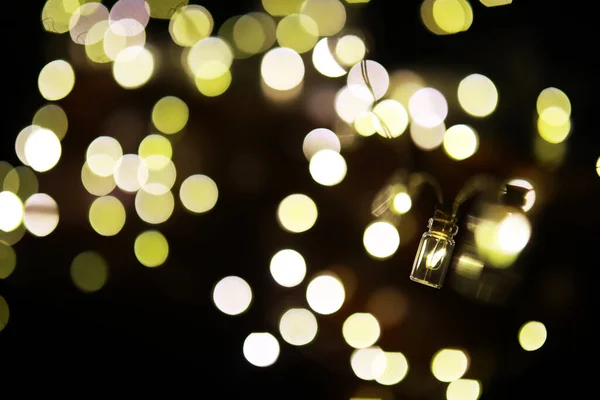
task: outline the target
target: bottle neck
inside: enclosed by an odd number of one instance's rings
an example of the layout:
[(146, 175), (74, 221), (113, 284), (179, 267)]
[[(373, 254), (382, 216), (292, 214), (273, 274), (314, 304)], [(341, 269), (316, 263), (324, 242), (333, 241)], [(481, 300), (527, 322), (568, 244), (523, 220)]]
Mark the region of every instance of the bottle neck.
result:
[(434, 217), (430, 219), (428, 225), (429, 233), (434, 235), (443, 237), (451, 239), (455, 236), (458, 230), (458, 227), (451, 214), (441, 208), (437, 208), (434, 214)]

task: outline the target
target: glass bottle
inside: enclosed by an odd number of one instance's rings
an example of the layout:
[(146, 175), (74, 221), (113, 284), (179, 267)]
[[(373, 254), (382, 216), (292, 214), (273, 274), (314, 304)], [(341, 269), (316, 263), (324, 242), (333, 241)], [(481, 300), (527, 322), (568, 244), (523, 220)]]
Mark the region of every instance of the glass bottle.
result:
[(450, 263), (455, 245), (454, 237), (459, 229), (450, 215), (440, 210), (436, 210), (434, 217), (429, 220), (428, 227), (428, 231), (423, 234), (413, 265), (410, 280), (435, 288), (441, 288)]

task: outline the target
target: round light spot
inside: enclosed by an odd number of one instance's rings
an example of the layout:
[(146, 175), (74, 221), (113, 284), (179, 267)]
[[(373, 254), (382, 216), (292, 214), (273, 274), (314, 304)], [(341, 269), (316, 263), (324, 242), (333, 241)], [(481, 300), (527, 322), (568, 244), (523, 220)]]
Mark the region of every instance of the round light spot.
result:
[(332, 54), (330, 50), (327, 38), (322, 38), (314, 48), (312, 55), (313, 66), (324, 76), (334, 78), (343, 76), (346, 72), (346, 70), (340, 66)]
[(64, 110), (59, 106), (55, 104), (47, 104), (39, 109), (36, 113), (33, 118), (32, 124), (52, 131), (61, 141), (67, 133), (68, 127), (68, 119)]
[(229, 69), (223, 73), (223, 74), (216, 78), (206, 79), (195, 77), (195, 83), (196, 87), (201, 94), (208, 97), (216, 97), (221, 95), (226, 92), (229, 88), (232, 82), (232, 75)]
[(54, 231), (58, 224), (59, 220), (59, 215), (58, 206), (55, 200), (47, 194), (39, 193), (31, 196), (25, 201), (24, 208), (24, 217), (23, 222), (27, 230), (34, 236), (43, 237), (47, 236)]
[(335, 55), (337, 60), (344, 66), (353, 66), (363, 60), (366, 53), (366, 47), (363, 40), (359, 37), (354, 35), (345, 35), (338, 40), (335, 47)]
[(409, 98), (409, 113), (413, 120), (420, 125), (427, 128), (433, 128), (443, 123), (447, 117), (448, 111), (448, 106), (447, 101), (441, 92), (433, 88), (426, 87), (418, 90)]
[(175, 203), (173, 194), (169, 191), (156, 195), (143, 190), (141, 190), (136, 193), (135, 202), (135, 208), (138, 215), (144, 222), (155, 225), (164, 223), (170, 218), (173, 213)]
[(356, 349), (352, 354), (350, 360), (351, 367), (356, 376), (362, 380), (371, 381), (383, 375), (386, 370), (387, 364), (387, 359), (385, 353), (381, 348), (376, 346), (362, 349)]
[(546, 328), (544, 324), (538, 321), (529, 321), (520, 328), (518, 335), (518, 339), (521, 346), (524, 350), (529, 351), (534, 351), (539, 349), (545, 344), (547, 337), (547, 332)]
[(431, 363), (431, 370), (436, 379), (442, 382), (451, 382), (461, 378), (467, 371), (469, 364), (469, 360), (467, 356), (463, 351), (454, 349), (442, 349), (435, 354)]
[(29, 166), (37, 172), (45, 172), (53, 168), (59, 161), (62, 153), (62, 149), (60, 141), (56, 135), (51, 130), (39, 128), (33, 131), (28, 137), (25, 143), (24, 154)]
[(379, 102), (373, 109), (373, 114), (376, 116), (375, 123), (376, 132), (383, 137), (394, 138), (398, 137), (403, 134), (407, 127), (409, 122), (408, 114), (403, 105), (395, 100), (389, 99)]
[(187, 58), (187, 64), (190, 70), (195, 77), (203, 79), (214, 79), (219, 77), (229, 70), (232, 64), (234, 56), (230, 46), (223, 39), (216, 37), (207, 37), (195, 43), (188, 53)]
[(448, 386), (446, 392), (446, 396), (447, 400), (476, 400), (480, 397), (481, 393), (481, 385), (479, 381), (468, 379), (459, 379), (451, 382)]
[(303, 346), (308, 344), (313, 341), (317, 334), (318, 330), (318, 324), (315, 315), (308, 310), (300, 308), (294, 308), (286, 311), (282, 316), (279, 323), (279, 330), (283, 339), (288, 343), (295, 346)]
[(164, 264), (168, 257), (169, 251), (169, 246), (167, 240), (163, 234), (155, 230), (149, 230), (151, 231), (146, 231), (137, 236), (134, 245), (134, 252), (136, 257), (141, 264), (147, 267), (152, 268), (158, 267)]
[(279, 47), (271, 50), (264, 55), (261, 64), (261, 75), (264, 82), (270, 88), (281, 91), (291, 90), (299, 85), (304, 78), (305, 70), (304, 64), (300, 55), (292, 49)]
[(459, 103), (465, 112), (476, 117), (485, 117), (489, 115), (496, 109), (498, 101), (498, 91), (492, 80), (485, 76), (480, 74), (471, 74), (463, 79), (459, 84), (458, 89), (458, 99)]
[(479, 144), (479, 140), (475, 131), (470, 127), (466, 125), (455, 125), (449, 128), (448, 128), (444, 136), (443, 143), (443, 147), (447, 155), (455, 160), (461, 161), (471, 157), (477, 151)]
[(273, 278), (278, 284), (284, 287), (294, 287), (298, 285), (303, 281), (306, 274), (306, 263), (302, 255), (297, 251), (289, 249), (284, 249), (276, 253), (272, 258), (270, 264), (270, 271)]
[(119, 52), (113, 64), (113, 75), (116, 82), (125, 89), (135, 89), (140, 87), (149, 81), (154, 71), (154, 59), (152, 53), (144, 47), (140, 46), (130, 46)]
[(337, 312), (342, 306), (345, 300), (345, 290), (341, 281), (334, 276), (325, 274), (316, 277), (308, 284), (306, 294), (307, 301), (311, 309), (318, 314), (327, 315)]
[(249, 308), (252, 301), (253, 294), (250, 286), (246, 281), (239, 277), (235, 276), (229, 276), (220, 280), (215, 286), (213, 292), (213, 301), (216, 307), (225, 314), (230, 315), (238, 315), (243, 313)]
[(373, 315), (368, 313), (354, 313), (347, 318), (343, 324), (342, 329), (343, 336), (348, 345), (356, 349), (369, 347), (375, 344), (380, 337), (381, 331), (379, 323)]
[(16, 267), (17, 263), (17, 258), (16, 253), (12, 247), (4, 242), (0, 241), (0, 279), (6, 279), (12, 274)]
[(278, 359), (280, 351), (280, 347), (278, 341), (271, 333), (251, 333), (245, 340), (243, 346), (243, 354), (247, 361), (251, 364), (258, 367), (267, 367), (273, 365)]
[(309, 170), (312, 177), (316, 182), (324, 186), (334, 186), (342, 182), (346, 175), (347, 169), (346, 161), (340, 153), (334, 150), (320, 150), (310, 159)]
[(126, 213), (123, 204), (116, 197), (110, 196), (96, 198), (89, 209), (89, 220), (94, 231), (103, 236), (113, 236), (119, 233), (122, 229), (126, 220)]
[[(358, 117), (362, 114), (370, 111), (374, 100), (372, 96), (367, 89), (362, 86), (356, 86), (352, 89), (347, 86), (343, 86), (336, 94), (334, 102), (334, 107), (337, 114), (342, 120), (349, 124), (353, 124)], [(378, 128), (377, 121), (374, 122)]]
[(385, 259), (391, 257), (398, 249), (400, 242), (400, 236), (395, 226), (388, 222), (384, 221), (378, 221), (370, 224), (365, 230), (363, 237), (363, 244), (369, 255), (378, 259)]
[(359, 91), (354, 95), (361, 96), (365, 89), (369, 88), (367, 81), (367, 79), (373, 91), (376, 100), (381, 99), (386, 93), (390, 84), (390, 78), (388, 72), (382, 65), (375, 61), (371, 60), (365, 60), (354, 65), (348, 73), (347, 82), (348, 87), (355, 92)]
[(137, 191), (148, 181), (149, 171), (145, 161), (137, 155), (133, 154), (126, 154), (119, 159), (115, 165), (114, 172), (114, 179), (118, 187), (123, 191), (132, 193)]
[(544, 113), (544, 111), (550, 108), (557, 108), (563, 112), (564, 116), (562, 121), (554, 121), (553, 125), (562, 125), (568, 120), (571, 114), (572, 110), (571, 102), (565, 92), (555, 87), (548, 87), (540, 92), (537, 99), (536, 106), (537, 111), (540, 116)]
[(189, 114), (189, 108), (183, 100), (173, 96), (166, 96), (159, 100), (154, 106), (152, 112), (152, 121), (155, 127), (161, 132), (167, 134), (174, 134), (182, 130), (188, 122)]
[(316, 222), (318, 215), (317, 206), (311, 198), (303, 194), (292, 194), (282, 200), (277, 210), (277, 218), (281, 227), (289, 232), (296, 233), (304, 232), (313, 227)]
[(39, 75), (38, 80), (38, 86), (40, 93), (46, 100), (55, 101), (65, 98), (73, 89), (75, 82), (75, 74), (71, 65), (66, 60), (55, 60), (44, 66)]
[[(146, 163), (149, 169), (154, 170), (159, 170), (166, 166), (171, 160), (173, 152), (171, 142), (165, 137), (159, 134), (152, 134), (145, 137), (140, 143), (138, 150), (138, 154)], [(156, 157), (149, 160), (151, 156), (162, 156), (160, 157)]]
[(123, 155), (122, 147), (116, 139), (106, 136), (100, 136), (92, 141), (88, 147), (86, 153), (86, 162), (91, 172), (101, 177), (108, 177), (112, 176), (118, 161), (120, 160)]
[(412, 205), (412, 201), (410, 196), (405, 192), (400, 192), (395, 195), (392, 202), (393, 210), (394, 211), (399, 214), (405, 214), (411, 209)]
[(214, 27), (214, 21), (212, 15), (206, 8), (199, 5), (188, 5), (180, 8), (174, 13), (170, 20), (169, 27), (169, 32), (173, 41), (180, 46), (191, 47), (200, 40), (210, 36)]
[(217, 202), (218, 198), (218, 189), (216, 184), (210, 177), (203, 175), (192, 175), (184, 180), (180, 187), (179, 196), (184, 207), (188, 210), (194, 213), (204, 213), (213, 209)]
[(322, 150), (332, 150), (338, 152), (341, 150), (341, 145), (340, 140), (334, 132), (325, 128), (317, 128), (308, 133), (304, 139), (302, 149), (305, 156), (309, 161), (316, 153)]
[(310, 51), (317, 43), (319, 32), (317, 24), (310, 16), (303, 14), (291, 14), (281, 19), (277, 25), (276, 34), (277, 41), (281, 47), (289, 48), (301, 54)]
[(435, 149), (442, 145), (444, 137), (446, 131), (446, 127), (444, 123), (442, 123), (434, 127), (424, 127), (413, 121), (410, 125), (410, 133), (413, 143), (422, 150), (426, 151), (430, 151)]
[[(385, 368), (382, 373), (375, 377), (375, 380), (380, 384), (388, 386), (396, 385), (404, 379), (408, 373), (409, 367), (406, 357), (401, 352), (385, 352), (385, 356), (386, 360), (385, 364)], [(377, 369), (377, 364), (374, 368)]]
[(11, 232), (17, 229), (21, 225), (24, 214), (24, 207), (22, 202), (16, 194), (8, 191), (2, 191), (0, 194), (0, 230), (7, 232)]
[(78, 254), (73, 260), (70, 267), (70, 274), (73, 282), (78, 289), (84, 292), (89, 293), (96, 292), (102, 288), (106, 283), (108, 279), (109, 268), (104, 258), (98, 253), (92, 251), (89, 251)]

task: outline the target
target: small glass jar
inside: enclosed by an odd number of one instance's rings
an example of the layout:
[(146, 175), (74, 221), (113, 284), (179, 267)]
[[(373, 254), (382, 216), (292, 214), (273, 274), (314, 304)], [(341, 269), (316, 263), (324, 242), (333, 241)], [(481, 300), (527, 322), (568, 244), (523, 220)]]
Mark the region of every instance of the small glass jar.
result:
[(413, 265), (410, 280), (435, 288), (441, 288), (450, 263), (455, 245), (454, 237), (459, 229), (454, 222), (443, 213), (436, 211), (436, 215), (429, 220), (428, 231), (423, 234)]

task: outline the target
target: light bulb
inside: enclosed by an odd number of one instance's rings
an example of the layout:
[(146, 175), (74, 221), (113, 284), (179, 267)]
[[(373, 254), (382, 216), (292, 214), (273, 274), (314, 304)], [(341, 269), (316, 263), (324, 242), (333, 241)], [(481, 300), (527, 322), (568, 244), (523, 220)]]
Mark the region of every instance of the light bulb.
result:
[(441, 288), (448, 268), (455, 245), (454, 237), (459, 229), (449, 215), (440, 210), (436, 210), (434, 217), (429, 220), (428, 231), (423, 234), (412, 269), (410, 279), (416, 282), (435, 288)]

